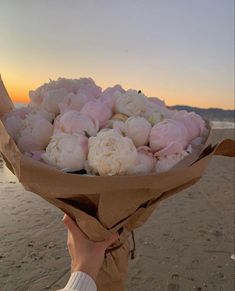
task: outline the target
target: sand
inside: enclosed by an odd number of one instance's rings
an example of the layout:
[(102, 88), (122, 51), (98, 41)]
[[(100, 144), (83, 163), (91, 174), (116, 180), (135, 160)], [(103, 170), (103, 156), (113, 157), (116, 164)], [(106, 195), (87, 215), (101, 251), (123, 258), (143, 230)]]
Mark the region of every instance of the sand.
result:
[[(136, 231), (137, 256), (134, 261), (130, 261), (129, 276), (127, 287), (127, 291), (149, 291), (153, 290), (170, 291), (189, 291), (193, 290), (218, 291), (234, 291), (234, 261), (230, 258), (234, 251), (234, 176), (234, 160), (229, 158), (215, 157), (200, 182), (191, 188), (176, 195), (162, 202), (146, 224)], [(66, 247), (66, 232), (61, 220), (63, 213), (36, 195), (25, 191), (14, 176), (0, 163), (0, 291), (55, 290), (64, 286), (69, 276), (69, 269), (70, 261)], [(215, 130), (212, 137), (213, 143), (227, 137), (234, 138), (232, 130)]]

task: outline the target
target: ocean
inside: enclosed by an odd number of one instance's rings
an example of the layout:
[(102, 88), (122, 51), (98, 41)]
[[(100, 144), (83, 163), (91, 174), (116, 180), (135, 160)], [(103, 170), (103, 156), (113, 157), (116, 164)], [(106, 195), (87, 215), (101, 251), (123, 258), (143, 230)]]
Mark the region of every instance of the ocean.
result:
[(212, 125), (212, 129), (233, 129), (235, 128), (235, 124), (234, 122), (226, 121), (210, 121), (211, 125)]

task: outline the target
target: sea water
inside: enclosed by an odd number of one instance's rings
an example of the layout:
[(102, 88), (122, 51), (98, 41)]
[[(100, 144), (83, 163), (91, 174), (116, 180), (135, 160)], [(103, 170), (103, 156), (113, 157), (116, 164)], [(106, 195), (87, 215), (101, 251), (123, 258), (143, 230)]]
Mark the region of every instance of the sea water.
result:
[(235, 124), (234, 122), (226, 121), (210, 121), (211, 125), (212, 125), (212, 129), (233, 129), (235, 128)]

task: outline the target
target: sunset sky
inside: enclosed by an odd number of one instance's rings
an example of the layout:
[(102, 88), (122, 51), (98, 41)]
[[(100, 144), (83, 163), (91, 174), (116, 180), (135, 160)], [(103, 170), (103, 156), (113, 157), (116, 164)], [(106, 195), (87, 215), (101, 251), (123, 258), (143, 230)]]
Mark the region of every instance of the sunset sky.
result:
[(91, 77), (102, 87), (110, 86), (119, 83), (126, 89), (131, 88), (140, 89), (148, 96), (158, 96), (165, 100), (168, 105), (184, 104), (202, 107), (219, 107), (229, 109), (234, 108), (234, 0), (228, 0), (83, 0), (42, 0), (38, 1), (28, 0), (0, 0), (0, 73), (11, 96), (18, 102), (26, 102), (29, 90), (37, 88), (41, 84), (61, 76), (70, 78)]

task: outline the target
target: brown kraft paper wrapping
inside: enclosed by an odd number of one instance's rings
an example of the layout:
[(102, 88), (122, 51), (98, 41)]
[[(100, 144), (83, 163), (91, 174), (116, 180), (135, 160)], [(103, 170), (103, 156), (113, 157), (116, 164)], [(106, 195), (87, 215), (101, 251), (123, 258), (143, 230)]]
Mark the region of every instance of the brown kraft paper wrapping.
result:
[[(182, 162), (170, 171), (165, 173), (136, 176), (114, 176), (108, 177), (86, 176), (64, 173), (43, 163), (27, 157), (20, 152), (14, 141), (7, 132), (2, 122), (0, 120), (0, 151), (7, 166), (17, 177), (26, 190), (33, 192), (62, 210), (73, 218), (82, 230), (91, 240), (98, 241), (105, 239), (113, 232), (120, 231), (120, 239), (107, 253), (103, 265), (96, 282), (99, 291), (124, 291), (127, 274), (129, 247), (128, 237), (130, 232), (144, 224), (157, 206), (160, 201), (189, 187), (199, 180), (214, 154), (235, 157), (235, 141), (227, 139), (215, 146), (208, 145), (201, 151)], [(0, 78), (0, 119), (7, 112), (13, 110), (14, 106)]]

